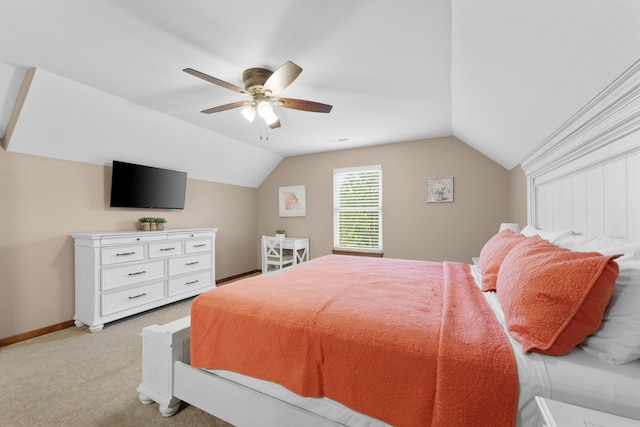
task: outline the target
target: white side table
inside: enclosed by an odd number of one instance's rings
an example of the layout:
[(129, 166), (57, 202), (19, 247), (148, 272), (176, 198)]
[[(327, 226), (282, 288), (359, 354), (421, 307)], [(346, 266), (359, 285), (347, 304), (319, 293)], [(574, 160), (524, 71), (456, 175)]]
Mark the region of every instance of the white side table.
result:
[(545, 426), (550, 427), (640, 427), (640, 421), (609, 414), (602, 412), (573, 405), (536, 396), (536, 402), (544, 418)]

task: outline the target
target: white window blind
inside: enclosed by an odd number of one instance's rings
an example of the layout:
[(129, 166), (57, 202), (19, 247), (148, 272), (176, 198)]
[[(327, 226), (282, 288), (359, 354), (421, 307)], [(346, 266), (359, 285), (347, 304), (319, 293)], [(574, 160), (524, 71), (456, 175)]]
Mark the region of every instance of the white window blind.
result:
[(382, 251), (382, 167), (378, 165), (361, 167), (334, 169), (334, 248), (339, 249), (374, 251)]

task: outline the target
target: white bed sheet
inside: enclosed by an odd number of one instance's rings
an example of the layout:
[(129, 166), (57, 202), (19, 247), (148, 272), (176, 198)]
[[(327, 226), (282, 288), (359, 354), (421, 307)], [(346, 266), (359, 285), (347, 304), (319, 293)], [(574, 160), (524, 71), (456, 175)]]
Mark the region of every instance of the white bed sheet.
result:
[(303, 397), (292, 392), (279, 384), (247, 376), (230, 371), (220, 370), (206, 370), (213, 374), (243, 385), (257, 391), (324, 417), (335, 422), (337, 425), (359, 427), (390, 427), (390, 425), (381, 421), (355, 411), (331, 399), (325, 397), (319, 398)]
[(640, 360), (621, 365), (611, 365), (591, 355), (578, 348), (565, 355), (556, 357), (542, 356), (548, 374), (551, 390), (549, 395), (552, 399), (630, 418), (640, 420)]

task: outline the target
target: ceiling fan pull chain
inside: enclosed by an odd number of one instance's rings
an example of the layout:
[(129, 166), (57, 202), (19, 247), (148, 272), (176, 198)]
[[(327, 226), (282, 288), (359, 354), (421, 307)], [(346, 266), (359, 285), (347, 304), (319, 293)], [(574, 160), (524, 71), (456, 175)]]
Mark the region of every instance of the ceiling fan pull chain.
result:
[[(269, 141), (269, 130), (270, 128), (263, 122), (261, 122), (260, 125), (260, 137), (259, 135), (260, 140)], [(264, 138), (263, 135), (263, 130), (264, 132)]]

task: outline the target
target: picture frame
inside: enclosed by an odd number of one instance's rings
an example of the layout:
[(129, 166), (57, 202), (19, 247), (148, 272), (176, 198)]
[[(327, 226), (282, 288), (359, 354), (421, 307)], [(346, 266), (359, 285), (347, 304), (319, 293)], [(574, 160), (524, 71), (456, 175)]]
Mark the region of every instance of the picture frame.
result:
[(279, 187), (279, 217), (300, 217), (306, 216), (306, 185), (296, 185), (292, 186)]
[(444, 176), (440, 177), (430, 177), (426, 178), (425, 186), (426, 200), (427, 203), (446, 203), (454, 201), (454, 185), (453, 176)]

